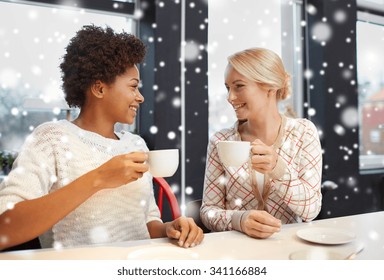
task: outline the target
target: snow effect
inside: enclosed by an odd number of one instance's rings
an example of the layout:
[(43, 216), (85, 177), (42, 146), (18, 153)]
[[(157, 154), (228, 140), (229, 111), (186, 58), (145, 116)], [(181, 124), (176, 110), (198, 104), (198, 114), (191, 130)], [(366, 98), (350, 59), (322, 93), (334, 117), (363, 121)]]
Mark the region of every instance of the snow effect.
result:
[[(30, 97), (29, 95), (39, 96), (44, 100), (62, 99), (59, 74), (51, 76), (55, 70), (44, 68), (48, 60), (57, 69), (59, 54), (55, 50), (55, 60), (46, 53), (42, 53), (43, 45), (63, 49), (73, 34), (73, 30), (78, 29), (86, 15), (84, 11), (78, 12), (69, 19), (68, 14), (62, 16), (58, 9), (50, 9), (50, 13), (57, 17), (66, 18), (68, 26), (73, 27), (68, 32), (52, 30), (47, 34), (29, 34), (25, 26), (0, 26), (0, 39), (8, 38), (17, 40), (21, 37), (29, 38), (27, 42), (31, 49), (27, 60), (21, 65), (11, 66), (10, 61), (18, 58), (19, 54), (17, 48), (4, 44), (0, 46), (0, 95), (1, 99), (14, 89), (18, 92), (17, 99), (21, 96)], [(222, 37), (213, 40), (204, 45), (200, 42), (189, 40), (181, 43), (186, 62), (194, 62), (201, 59), (205, 52), (215, 58), (209, 61), (207, 74), (199, 66), (187, 70), (199, 75), (209, 74), (210, 81), (219, 82), (213, 87), (209, 84), (210, 122), (210, 129), (214, 131), (231, 125), (234, 120), (234, 114), (228, 106), (226, 99), (226, 94), (223, 84), (223, 64), (227, 55), (239, 49), (241, 45), (245, 45), (250, 40), (249, 36), (242, 42), (242, 33), (231, 29), (234, 24), (239, 21), (248, 25), (256, 15), (243, 10), (239, 13), (222, 14), (218, 20), (224, 28)], [(372, 81), (368, 79), (382, 67), (383, 55), (381, 43), (380, 48), (365, 49), (358, 60), (360, 64), (355, 66), (342, 61), (336, 65), (340, 71), (340, 78), (345, 79), (351, 85), (366, 85), (365, 89), (360, 91), (364, 101), (378, 91), (382, 82), (375, 75)], [(329, 137), (340, 138), (347, 135), (355, 128), (361, 126), (362, 117), (360, 108), (348, 105), (348, 97), (351, 92), (340, 92), (340, 89), (331, 87), (324, 89), (323, 95), (336, 96), (334, 107), (340, 111), (340, 119), (336, 120), (332, 127), (334, 135), (325, 135), (324, 130), (318, 130), (323, 140)], [(273, 1), (265, 1), (264, 6), (270, 2), (271, 7), (265, 7), (261, 9), (255, 22), (255, 37), (251, 44), (272, 48), (276, 45), (281, 46), (281, 42), (275, 45), (276, 34), (283, 34), (284, 38), (293, 35), (286, 30), (279, 29), (281, 24), (281, 16), (275, 12)], [(330, 19), (323, 18), (310, 29), (310, 38), (325, 47), (335, 37), (332, 27), (332, 22), (342, 26), (348, 19), (348, 10), (336, 10)], [(3, 101), (0, 105), (0, 116), (19, 122), (23, 116), (31, 114), (22, 108), (21, 104), (13, 104), (6, 108)], [(304, 69), (303, 78), (309, 81), (319, 75), (326, 78), (329, 67), (336, 67), (324, 61), (320, 70)], [(352, 148), (343, 147), (338, 155), (340, 162), (347, 162), (358, 152), (361, 144), (355, 143)], [(37, 22), (43, 19), (43, 14), (37, 9), (27, 9), (24, 14), (26, 23)], [(100, 226), (90, 233), (90, 237), (97, 242), (107, 242), (109, 237), (105, 229)], [(165, 100), (167, 95), (156, 85), (151, 86), (155, 92), (156, 103)], [(62, 111), (59, 107), (53, 107), (47, 120), (64, 118)], [(355, 191), (359, 191), (358, 179), (351, 176), (345, 183)], [(309, 103), (304, 106), (308, 117), (317, 117), (318, 111)], [(169, 101), (175, 110), (180, 110), (182, 100), (178, 96)], [(361, 67), (367, 74), (359, 79), (354, 77), (355, 67)], [(320, 13), (314, 5), (307, 5), (307, 13), (312, 16)], [(207, 20), (198, 24), (198, 29), (204, 31), (210, 27)], [(220, 10), (225, 4), (217, 0), (212, 2), (218, 9), (215, 13), (220, 14)], [(27, 125), (23, 137), (28, 134), (37, 126), (33, 123)], [(177, 134), (173, 131), (169, 131), (165, 134), (169, 140), (176, 140)], [(344, 39), (346, 44), (352, 44), (355, 39), (355, 34), (351, 34)], [(166, 9), (169, 4), (167, 1), (157, 1), (158, 8)], [(163, 37), (150, 37), (147, 42), (163, 42)], [(159, 69), (169, 67), (167, 61), (161, 60), (158, 64)], [(158, 127), (152, 125), (149, 129), (150, 134), (158, 134)], [(194, 191), (193, 187), (188, 186), (185, 190), (186, 195), (192, 195)], [(140, 19), (143, 15), (143, 11), (135, 10), (135, 17)], [(187, 8), (196, 10), (196, 3), (190, 2)], [(377, 233), (371, 231), (370, 236), (374, 240), (379, 238)], [(176, 183), (171, 186), (176, 194), (180, 189)], [(307, 22), (303, 21), (298, 23), (304, 29), (308, 28)], [(350, 195), (344, 195), (333, 199), (350, 199)], [(44, 86), (35, 84), (36, 80), (44, 80)], [(227, 45), (235, 45), (236, 49), (231, 50), (226, 49)], [(174, 92), (180, 93), (181, 88), (175, 85)], [(56, 182), (57, 178), (51, 177), (51, 183)], [(1, 131), (1, 140), (7, 132)], [(67, 158), (72, 159), (74, 155), (68, 153)], [(241, 205), (242, 201), (238, 199), (235, 204)], [(194, 110), (194, 116), (199, 116), (199, 112)], [(373, 151), (369, 150), (365, 154), (372, 155)], [(324, 163), (324, 170), (328, 170), (328, 165)], [(61, 244), (55, 244), (55, 248), (61, 248)], [(153, 23), (152, 28), (157, 29), (157, 24)], [(314, 85), (310, 85), (310, 90), (315, 90)], [(114, 8), (118, 9), (118, 3), (114, 3)], [(367, 113), (366, 117), (371, 117), (373, 113)], [(295, 62), (301, 65), (301, 58)], [(300, 54), (303, 50), (299, 49), (295, 51)], [(223, 175), (222, 184), (227, 179)], [(382, 43), (384, 36), (382, 31), (381, 36)], [(234, 3), (240, 4), (239, 1), (230, 1)], [(381, 110), (377, 105), (375, 110)], [(1, 149), (8, 148), (1, 145)], [(181, 2), (176, 0), (176, 5)], [(65, 143), (65, 137), (61, 140)]]

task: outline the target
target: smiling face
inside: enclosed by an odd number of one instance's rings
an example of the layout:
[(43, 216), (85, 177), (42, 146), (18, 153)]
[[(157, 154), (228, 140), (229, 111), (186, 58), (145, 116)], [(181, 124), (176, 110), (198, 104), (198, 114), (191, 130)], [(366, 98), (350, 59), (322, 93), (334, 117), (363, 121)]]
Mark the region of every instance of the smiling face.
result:
[(103, 94), (104, 98), (103, 105), (109, 117), (112, 122), (117, 122), (129, 124), (133, 123), (138, 111), (140, 103), (144, 102), (144, 98), (139, 91), (140, 78), (139, 77), (139, 72), (136, 66), (132, 66), (134, 67), (127, 68), (127, 70), (124, 74), (117, 76), (115, 80), (112, 84), (106, 85), (103, 88)]
[(227, 99), (234, 109), (239, 120), (244, 120), (248, 119), (256, 114), (258, 115), (266, 111), (268, 106), (267, 106), (270, 101), (268, 97), (268, 90), (261, 87), (255, 82), (248, 79), (242, 75), (238, 72), (229, 64), (226, 69), (225, 74), (225, 85), (227, 89), (228, 96)]

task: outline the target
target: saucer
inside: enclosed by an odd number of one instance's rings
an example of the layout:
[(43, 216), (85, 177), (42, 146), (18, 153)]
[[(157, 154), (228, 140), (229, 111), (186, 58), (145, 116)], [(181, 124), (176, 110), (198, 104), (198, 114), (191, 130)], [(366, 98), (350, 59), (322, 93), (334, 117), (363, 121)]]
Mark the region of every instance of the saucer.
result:
[(315, 243), (333, 245), (340, 244), (344, 244), (353, 241), (356, 237), (355, 233), (346, 230), (340, 229), (331, 228), (313, 227), (302, 229), (297, 231), (296, 235), (303, 240)]

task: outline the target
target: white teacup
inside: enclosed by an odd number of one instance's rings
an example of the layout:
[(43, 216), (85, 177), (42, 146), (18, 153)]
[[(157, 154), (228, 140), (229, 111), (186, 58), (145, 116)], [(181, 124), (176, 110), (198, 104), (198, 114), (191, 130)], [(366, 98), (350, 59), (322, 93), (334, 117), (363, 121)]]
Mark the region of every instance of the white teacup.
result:
[(229, 166), (235, 167), (239, 167), (246, 163), (250, 156), (250, 151), (251, 147), (250, 142), (244, 141), (219, 141), (218, 144), (218, 152), (220, 159), (224, 165)]
[(149, 170), (153, 177), (168, 177), (173, 176), (177, 169), (179, 164), (179, 149), (164, 149), (162, 150), (153, 150), (148, 152), (148, 158)]

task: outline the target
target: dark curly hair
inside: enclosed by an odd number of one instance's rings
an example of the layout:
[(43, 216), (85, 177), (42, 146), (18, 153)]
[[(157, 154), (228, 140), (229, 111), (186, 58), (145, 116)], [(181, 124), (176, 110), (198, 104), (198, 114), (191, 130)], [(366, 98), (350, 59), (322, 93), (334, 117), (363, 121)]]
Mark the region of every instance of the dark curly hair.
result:
[(113, 29), (107, 26), (105, 29), (92, 25), (87, 25), (80, 29), (70, 41), (66, 49), (66, 53), (60, 66), (62, 73), (63, 88), (65, 95), (65, 99), (70, 107), (82, 107), (85, 102), (87, 89), (96, 81), (99, 80), (105, 83), (109, 84), (113, 83), (116, 77), (122, 74), (130, 67), (143, 62), (146, 52), (146, 47), (142, 41), (133, 35), (124, 32), (120, 33), (115, 33)]

